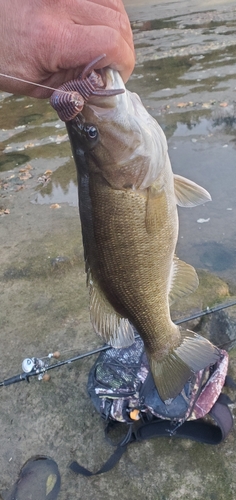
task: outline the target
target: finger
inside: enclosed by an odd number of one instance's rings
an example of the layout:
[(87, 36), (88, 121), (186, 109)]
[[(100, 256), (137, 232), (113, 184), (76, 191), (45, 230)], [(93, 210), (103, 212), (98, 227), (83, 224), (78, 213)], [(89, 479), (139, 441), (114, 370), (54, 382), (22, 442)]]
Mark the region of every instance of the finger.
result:
[[(63, 47), (58, 46), (58, 66), (55, 70), (62, 70), (74, 68), (81, 68), (86, 65), (94, 59), (104, 53), (107, 56), (97, 64), (97, 68), (109, 66), (120, 71), (121, 75), (125, 82), (127, 81), (134, 68), (135, 60), (134, 51), (117, 31), (106, 26), (82, 26), (72, 25), (68, 33), (68, 43), (65, 36), (63, 39)], [(89, 39), (89, 43), (87, 47), (84, 43), (85, 39)], [(83, 51), (80, 52), (79, 47), (83, 47)], [(55, 57), (53, 62), (55, 63)]]
[[(78, 2), (74, 0), (70, 7), (70, 17), (71, 21), (81, 26), (106, 26), (118, 31), (118, 32), (131, 47), (133, 47), (133, 38), (129, 20), (125, 11), (122, 6), (122, 12), (113, 8), (117, 3), (117, 1), (111, 0), (103, 0), (104, 5), (95, 1), (88, 0), (80, 2), (78, 9)], [(91, 43), (89, 39), (87, 43)]]
[(87, 1), (92, 3), (96, 3), (105, 7), (107, 7), (116, 11), (123, 12), (121, 13), (126, 13), (126, 11), (123, 2), (120, 0), (87, 0)]

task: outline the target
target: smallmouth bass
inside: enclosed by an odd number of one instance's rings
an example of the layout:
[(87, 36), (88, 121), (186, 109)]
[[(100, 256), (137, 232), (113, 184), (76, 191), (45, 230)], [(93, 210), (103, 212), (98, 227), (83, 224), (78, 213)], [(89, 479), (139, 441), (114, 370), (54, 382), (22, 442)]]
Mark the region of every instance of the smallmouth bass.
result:
[(198, 288), (198, 277), (193, 267), (179, 260), (174, 254), (178, 236), (178, 223), (177, 204), (184, 207), (192, 207), (209, 201), (211, 197), (205, 189), (182, 177), (173, 174), (168, 154), (166, 138), (161, 128), (146, 110), (137, 95), (126, 90), (118, 72), (108, 69), (105, 74), (106, 90), (124, 89), (122, 94), (112, 95), (91, 96), (76, 117), (67, 122), (67, 128), (78, 173), (79, 191), (79, 203), (87, 276), (90, 289), (90, 310), (93, 327), (113, 347), (127, 347), (134, 342), (133, 324), (143, 339), (156, 387), (163, 400), (176, 397), (192, 374), (216, 362), (220, 356), (218, 349), (207, 340), (195, 333), (175, 325), (170, 318), (170, 303)]

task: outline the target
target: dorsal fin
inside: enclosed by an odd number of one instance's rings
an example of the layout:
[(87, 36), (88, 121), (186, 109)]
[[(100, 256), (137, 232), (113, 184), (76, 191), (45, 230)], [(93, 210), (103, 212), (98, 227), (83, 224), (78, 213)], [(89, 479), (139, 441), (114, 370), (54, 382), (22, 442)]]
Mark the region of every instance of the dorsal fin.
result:
[(127, 347), (133, 344), (134, 340), (134, 331), (128, 319), (123, 317), (117, 313), (108, 301), (99, 286), (90, 280), (90, 313), (91, 321), (96, 332), (101, 335), (105, 342), (116, 348)]
[(178, 206), (185, 207), (192, 207), (203, 204), (208, 201), (211, 201), (211, 197), (208, 191), (203, 188), (194, 182), (190, 180), (178, 175), (174, 175), (174, 186), (176, 198), (176, 202)]
[(199, 282), (197, 274), (194, 268), (190, 265), (180, 260), (174, 255), (171, 277), (169, 293), (169, 304), (171, 305), (174, 301), (183, 297), (196, 290), (198, 286)]

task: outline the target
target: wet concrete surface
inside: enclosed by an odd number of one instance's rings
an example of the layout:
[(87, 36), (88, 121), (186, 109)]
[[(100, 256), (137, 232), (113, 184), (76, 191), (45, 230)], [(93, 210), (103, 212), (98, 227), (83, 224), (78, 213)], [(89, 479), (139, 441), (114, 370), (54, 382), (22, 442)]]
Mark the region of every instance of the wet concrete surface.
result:
[[(227, 300), (236, 293), (236, 215), (235, 192), (236, 179), (235, 158), (236, 125), (235, 102), (236, 76), (236, 9), (233, 2), (163, 2), (157, 4), (126, 1), (133, 29), (137, 55), (137, 65), (127, 87), (138, 93), (151, 114), (156, 117), (167, 135), (173, 171), (199, 183), (210, 191), (213, 202), (191, 209), (180, 209), (180, 233), (177, 251), (179, 257), (210, 274), (201, 275), (202, 289), (188, 302), (179, 304), (175, 312), (175, 318), (219, 301)], [(1, 348), (0, 352), (1, 380), (20, 372), (24, 357), (43, 356), (56, 349), (63, 352), (62, 359), (93, 349), (102, 343), (91, 330), (88, 311), (88, 295), (85, 284), (83, 253), (77, 204), (76, 174), (65, 129), (47, 102), (13, 96), (2, 93), (0, 99), (0, 298)], [(222, 445), (215, 447), (170, 439), (160, 439), (131, 446), (114, 470), (104, 475), (92, 478), (76, 478), (68, 472), (68, 463), (74, 459), (94, 470), (98, 469), (113, 451), (104, 438), (103, 425), (87, 396), (86, 388), (88, 371), (96, 358), (92, 357), (53, 371), (50, 383), (38, 382), (36, 378), (1, 389), (0, 434), (0, 491), (5, 500), (22, 466), (30, 457), (41, 454), (51, 456), (58, 464), (61, 475), (61, 490), (59, 500), (74, 498), (86, 500), (112, 498), (163, 500), (185, 499), (232, 500), (236, 497), (235, 468), (235, 432), (231, 433)], [(235, 351), (231, 350), (230, 371), (235, 374)]]

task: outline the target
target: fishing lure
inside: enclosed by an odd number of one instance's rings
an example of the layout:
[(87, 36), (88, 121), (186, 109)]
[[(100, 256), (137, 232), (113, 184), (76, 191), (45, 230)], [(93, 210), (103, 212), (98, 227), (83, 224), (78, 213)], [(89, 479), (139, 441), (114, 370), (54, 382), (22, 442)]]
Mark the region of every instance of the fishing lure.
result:
[(104, 73), (102, 70), (93, 70), (99, 61), (105, 57), (104, 53), (86, 66), (78, 79), (69, 81), (60, 86), (52, 95), (50, 99), (50, 102), (52, 106), (57, 112), (61, 120), (65, 122), (72, 120), (82, 111), (84, 104), (91, 96), (113, 96), (124, 92), (124, 89), (106, 89), (106, 83)]

